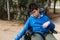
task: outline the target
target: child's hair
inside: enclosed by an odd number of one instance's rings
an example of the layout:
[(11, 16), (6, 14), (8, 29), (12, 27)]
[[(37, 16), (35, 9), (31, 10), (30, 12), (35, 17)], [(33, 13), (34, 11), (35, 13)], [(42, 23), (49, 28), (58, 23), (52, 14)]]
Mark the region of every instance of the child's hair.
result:
[(37, 3), (30, 3), (28, 9), (29, 7), (29, 12), (32, 12), (35, 8), (37, 10), (39, 7)]

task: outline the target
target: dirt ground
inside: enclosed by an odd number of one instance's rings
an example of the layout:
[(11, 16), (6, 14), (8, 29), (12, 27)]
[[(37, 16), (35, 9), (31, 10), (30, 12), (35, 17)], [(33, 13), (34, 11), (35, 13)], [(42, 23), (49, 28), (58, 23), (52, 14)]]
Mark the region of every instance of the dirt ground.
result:
[[(0, 20), (0, 40), (14, 40), (14, 38), (21, 29), (23, 28), (24, 24), (20, 24), (19, 22), (8, 21), (4, 21)], [(54, 18), (53, 21), (56, 26), (55, 30), (59, 31), (60, 33), (60, 17), (56, 17), (58, 18)], [(57, 40), (60, 40), (60, 34), (54, 34), (54, 36), (55, 36)]]

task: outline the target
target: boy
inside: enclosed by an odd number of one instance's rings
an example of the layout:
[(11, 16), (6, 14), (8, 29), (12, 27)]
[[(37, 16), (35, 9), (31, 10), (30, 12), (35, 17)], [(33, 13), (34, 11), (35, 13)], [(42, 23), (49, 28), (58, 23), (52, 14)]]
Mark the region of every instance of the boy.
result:
[[(57, 39), (53, 36), (54, 35), (50, 33), (50, 30), (54, 30), (55, 26), (53, 23), (47, 16), (43, 15), (43, 13), (40, 13), (40, 10), (37, 4), (35, 3), (30, 3), (29, 8), (30, 16), (25, 24), (25, 25), (22, 31), (18, 33), (16, 37), (15, 36), (15, 40), (17, 40), (21, 39), (24, 34), (25, 36), (25, 34), (29, 27), (33, 28), (32, 29), (33, 34), (34, 33), (31, 37), (31, 40), (55, 40)], [(43, 36), (44, 36), (44, 37), (43, 38)]]

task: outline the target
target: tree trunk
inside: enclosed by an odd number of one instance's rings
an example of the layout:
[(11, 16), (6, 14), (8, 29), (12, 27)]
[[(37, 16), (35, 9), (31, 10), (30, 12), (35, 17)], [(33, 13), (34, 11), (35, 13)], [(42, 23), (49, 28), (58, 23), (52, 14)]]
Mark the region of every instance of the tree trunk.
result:
[(9, 9), (9, 0), (7, 0), (7, 8), (8, 20), (10, 20), (10, 16)]
[(54, 0), (54, 14), (56, 14), (55, 5), (56, 7), (56, 1), (58, 0)]

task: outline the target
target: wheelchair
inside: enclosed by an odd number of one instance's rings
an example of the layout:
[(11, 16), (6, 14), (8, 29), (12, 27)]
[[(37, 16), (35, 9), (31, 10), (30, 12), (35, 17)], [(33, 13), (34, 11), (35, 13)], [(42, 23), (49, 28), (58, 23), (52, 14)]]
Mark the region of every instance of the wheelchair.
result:
[[(29, 28), (24, 36), (24, 40), (31, 40), (31, 36), (35, 34), (32, 32), (32, 28)], [(49, 30), (49, 33), (53, 34), (53, 33), (57, 34), (57, 31), (55, 30)], [(40, 34), (43, 38), (45, 40), (43, 35)], [(47, 35), (47, 34), (46, 33), (46, 35)]]

